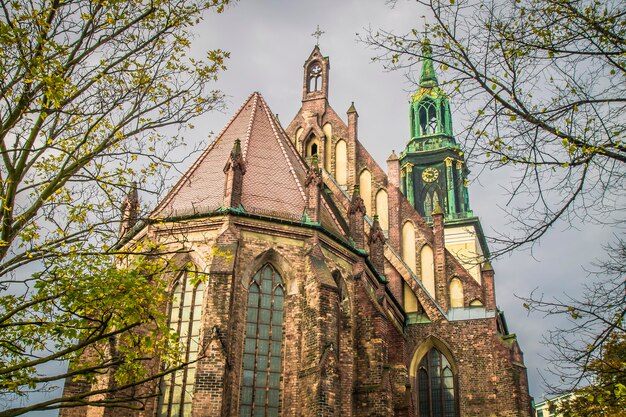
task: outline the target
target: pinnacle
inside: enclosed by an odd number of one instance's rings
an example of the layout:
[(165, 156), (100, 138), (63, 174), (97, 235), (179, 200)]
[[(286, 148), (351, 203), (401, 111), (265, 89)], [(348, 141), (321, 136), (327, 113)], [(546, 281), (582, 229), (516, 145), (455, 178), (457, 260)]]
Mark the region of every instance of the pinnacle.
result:
[(241, 154), (241, 142), (239, 138), (236, 138), (234, 142), (232, 151), (231, 152), (231, 157), (235, 158)]

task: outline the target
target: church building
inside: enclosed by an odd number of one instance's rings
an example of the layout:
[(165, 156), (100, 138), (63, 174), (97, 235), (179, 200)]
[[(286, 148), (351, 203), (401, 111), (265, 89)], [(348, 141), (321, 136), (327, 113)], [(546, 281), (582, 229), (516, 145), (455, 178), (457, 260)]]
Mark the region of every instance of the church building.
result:
[[(187, 358), (199, 360), (185, 369), (166, 376), (153, 389), (155, 395), (144, 410), (75, 408), (62, 411), (60, 416), (144, 416), (148, 417), (281, 416), (530, 417), (531, 411), (526, 370), (516, 336), (510, 333), (495, 300), (494, 271), (488, 261), (489, 251), (479, 221), (470, 208), (466, 164), (452, 129), (452, 114), (446, 93), (439, 86), (427, 42), (419, 86), (410, 101), (410, 133), (403, 152), (391, 152), (384, 168), (377, 164), (364, 146), (370, 138), (359, 136), (357, 111), (353, 102), (343, 119), (329, 104), (330, 61), (316, 45), (304, 64), (301, 107), (287, 127), (283, 127), (258, 91), (251, 94), (215, 139), (144, 222), (135, 226), (127, 208), (123, 226), (132, 242), (150, 239), (167, 248), (181, 271), (171, 277), (172, 302), (166, 308), (170, 323), (187, 347)], [(126, 208), (136, 205), (136, 196), (130, 196)], [(68, 380), (66, 391), (79, 389)]]

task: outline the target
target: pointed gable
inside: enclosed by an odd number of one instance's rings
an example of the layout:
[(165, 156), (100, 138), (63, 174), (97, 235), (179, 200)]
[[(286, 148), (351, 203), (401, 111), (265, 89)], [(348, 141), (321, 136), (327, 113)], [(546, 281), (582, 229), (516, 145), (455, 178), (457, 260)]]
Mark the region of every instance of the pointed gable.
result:
[(154, 215), (160, 217), (166, 217), (213, 211), (222, 206), (223, 202), (225, 175), (223, 169), (229, 158), (235, 140), (239, 139), (243, 142), (250, 132), (251, 122), (254, 116), (253, 108), (255, 94), (252, 94), (216, 138), (182, 177), (168, 194), (155, 209)]
[(288, 213), (299, 216), (304, 212), (306, 198), (303, 185), (306, 177), (304, 164), (300, 161), (296, 152), (292, 150), (288, 139), (276, 122), (275, 118), (260, 94), (256, 93), (254, 101), (255, 112), (251, 125), (250, 133), (243, 143), (244, 158), (247, 164), (248, 174), (244, 177), (242, 204), (244, 208), (251, 210), (257, 209)]
[[(255, 91), (246, 101), (222, 131), (178, 182), (163, 201), (159, 204), (154, 213), (155, 217), (167, 217), (210, 212), (223, 206), (226, 176), (224, 169), (236, 140), (241, 140), (241, 150), (245, 166), (245, 174), (242, 180), (241, 204), (245, 211), (272, 217), (276, 216), (296, 220), (301, 219), (306, 207), (306, 197), (304, 184), (306, 179), (306, 164), (297, 152), (260, 94)], [(344, 235), (339, 221), (331, 211), (326, 201), (322, 198), (321, 217), (323, 226), (336, 234)]]

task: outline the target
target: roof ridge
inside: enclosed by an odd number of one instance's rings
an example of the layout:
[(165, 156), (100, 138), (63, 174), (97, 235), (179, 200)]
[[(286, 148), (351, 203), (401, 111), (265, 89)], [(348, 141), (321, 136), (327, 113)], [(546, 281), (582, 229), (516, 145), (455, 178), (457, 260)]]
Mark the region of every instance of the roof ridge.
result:
[(248, 103), (254, 94), (258, 93), (257, 92), (253, 92), (245, 99), (243, 103), (227, 123), (222, 129), (217, 136), (217, 138), (221, 137), (230, 126), (232, 123), (242, 111)]
[(290, 140), (288, 135), (285, 130), (280, 123), (269, 111), (269, 107), (265, 102), (266, 107), (268, 107), (268, 111), (271, 116), (271, 121), (278, 129), (287, 140), (288, 145), (291, 149), (296, 157), (296, 158), (300, 164), (301, 168), (306, 172), (308, 168), (308, 166), (305, 161), (303, 157), (296, 148), (292, 141)]
[[(242, 151), (243, 159), (246, 160), (249, 142), (250, 136), (251, 138), (252, 128), (256, 114), (257, 106), (258, 99), (261, 93), (255, 91), (251, 95), (251, 97), (254, 96), (254, 100), (252, 104), (252, 110), (249, 121), (247, 129), (246, 134), (244, 145)], [(263, 100), (261, 96), (262, 102)], [(246, 105), (248, 101), (247, 99)]]
[[(261, 104), (270, 122), (270, 125), (283, 154), (283, 156), (286, 161), (290, 171), (297, 185), (301, 195), (304, 201), (306, 202), (306, 195), (303, 188), (301, 183), (296, 174), (295, 170), (288, 157), (282, 140), (281, 140), (270, 112), (266, 103), (261, 95)], [(290, 143), (292, 141), (286, 140)]]
[(248, 103), (254, 94), (259, 94), (256, 92), (252, 92), (247, 98), (222, 129), (211, 143), (209, 143), (207, 147), (191, 166), (184, 172), (179, 180), (171, 189), (166, 196), (153, 210), (151, 214), (154, 214), (166, 207), (175, 196), (186, 181), (187, 181), (210, 152), (220, 140), (222, 136), (245, 107)]

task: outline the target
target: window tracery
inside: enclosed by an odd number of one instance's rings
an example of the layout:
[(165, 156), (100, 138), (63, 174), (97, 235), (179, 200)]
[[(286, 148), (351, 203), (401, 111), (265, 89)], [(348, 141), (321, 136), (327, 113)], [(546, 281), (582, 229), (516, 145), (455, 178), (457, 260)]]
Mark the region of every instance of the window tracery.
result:
[(417, 381), (418, 417), (458, 417), (455, 388), (455, 380), (450, 363), (446, 357), (440, 351), (433, 347), (422, 359), (419, 366), (417, 376)]
[(322, 66), (317, 62), (313, 62), (309, 67), (307, 76), (308, 80), (308, 92), (312, 92), (321, 91), (322, 87)]
[(434, 209), (438, 204), (443, 210), (439, 197), (438, 190), (430, 188), (425, 191), (423, 195), (424, 195), (424, 216), (431, 216)]
[(191, 416), (193, 396), (195, 387), (196, 361), (200, 345), (200, 331), (203, 303), (204, 283), (197, 280), (197, 270), (185, 269), (177, 278), (172, 291), (173, 299), (170, 309), (169, 320), (170, 328), (178, 334), (180, 342), (185, 348), (185, 361), (190, 364), (184, 368), (169, 374), (164, 377), (161, 384), (161, 396), (159, 402), (158, 417), (184, 417)]
[(248, 302), (244, 345), (243, 366), (240, 401), (240, 413), (241, 417), (254, 416), (278, 416), (280, 389), (283, 310), (284, 300), (284, 290), (281, 276), (270, 264), (266, 264), (252, 277), (248, 291)]
[(421, 135), (428, 135), (437, 133), (439, 129), (438, 125), (437, 110), (434, 104), (429, 100), (422, 102), (418, 113)]

